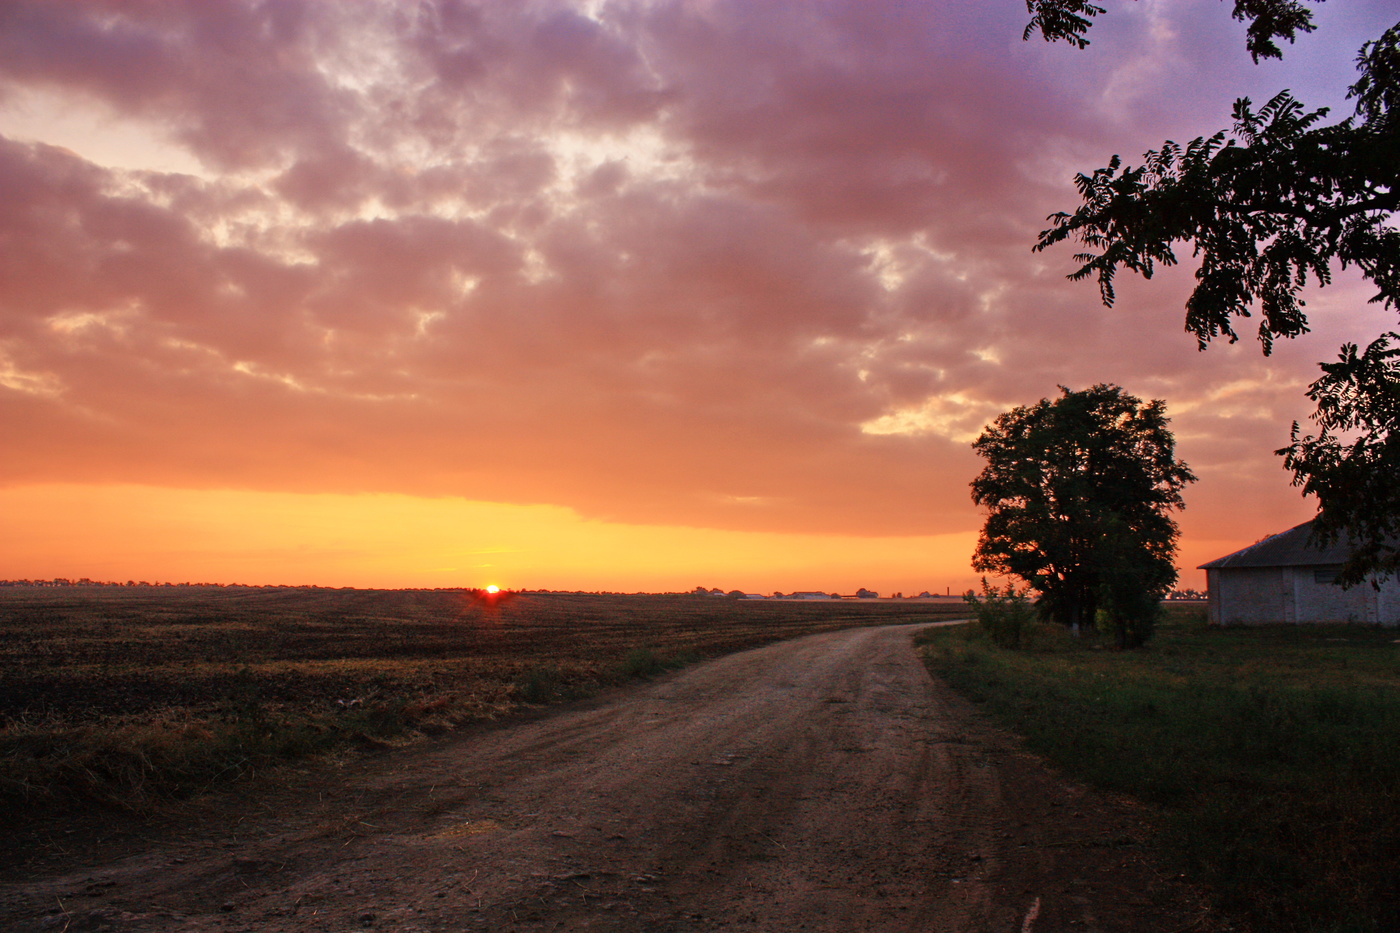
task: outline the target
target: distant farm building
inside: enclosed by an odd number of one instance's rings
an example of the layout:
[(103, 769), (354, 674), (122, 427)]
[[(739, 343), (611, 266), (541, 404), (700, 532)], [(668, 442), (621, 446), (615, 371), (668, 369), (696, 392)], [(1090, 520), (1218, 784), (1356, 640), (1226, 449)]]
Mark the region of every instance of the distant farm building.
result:
[(1343, 540), (1323, 549), (1308, 543), (1312, 525), (1310, 521), (1219, 559), (1199, 566), (1207, 572), (1209, 622), (1218, 624), (1306, 623), (1351, 622), (1400, 625), (1400, 581), (1392, 576), (1377, 587), (1364, 583), (1344, 590), (1336, 579), (1349, 554), (1349, 544)]

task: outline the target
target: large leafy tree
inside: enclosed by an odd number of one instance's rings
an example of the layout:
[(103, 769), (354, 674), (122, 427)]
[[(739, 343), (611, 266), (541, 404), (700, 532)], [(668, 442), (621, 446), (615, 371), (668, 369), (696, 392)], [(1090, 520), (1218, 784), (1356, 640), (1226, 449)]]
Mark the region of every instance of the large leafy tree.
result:
[[(1302, 289), (1331, 283), (1333, 266), (1354, 267), (1376, 288), (1372, 301), (1400, 310), (1400, 233), (1393, 222), (1400, 207), (1400, 22), (1362, 46), (1358, 59), (1359, 78), (1349, 89), (1356, 113), (1338, 122), (1327, 122), (1327, 109), (1308, 110), (1285, 90), (1258, 109), (1247, 97), (1235, 101), (1233, 128), (1180, 145), (1169, 140), (1134, 167), (1115, 154), (1107, 166), (1075, 179), (1084, 204), (1073, 213), (1055, 213), (1034, 248), (1038, 251), (1069, 239), (1084, 245), (1070, 279), (1096, 278), (1104, 304), (1113, 305), (1115, 273), (1122, 268), (1149, 278), (1157, 267), (1175, 265), (1179, 248), (1189, 243), (1198, 264), (1195, 287), (1186, 303), (1186, 326), (1203, 350), (1214, 337), (1236, 341), (1235, 321), (1258, 314), (1257, 335), (1267, 356), (1276, 338), (1293, 338), (1308, 331)], [(1279, 451), (1305, 495), (1317, 496), (1321, 515), (1316, 527), (1324, 542), (1346, 533), (1359, 545), (1343, 576), (1355, 582), (1372, 573), (1399, 572), (1400, 498), (1394, 494), (1394, 471), (1400, 439), (1400, 374), (1383, 340), (1360, 355), (1350, 346), (1311, 388), (1321, 435), (1301, 437), (1295, 423), (1291, 445)], [(1278, 42), (1315, 29), (1309, 7), (1295, 0), (1235, 0), (1233, 15), (1248, 24), (1247, 48), (1255, 59), (1282, 56)], [(1083, 0), (1027, 0), (1032, 19), (1025, 32), (1084, 46), (1091, 21), (1105, 9)]]
[(1144, 402), (1113, 385), (1100, 385), (1078, 392), (1061, 387), (1061, 397), (1002, 413), (972, 445), (988, 463), (971, 485), (973, 501), (989, 510), (973, 559), (975, 570), (1017, 576), (1040, 593), (1038, 605), (1044, 616), (1073, 627), (1092, 622), (1101, 611), (1114, 626), (1121, 646), (1139, 645), (1149, 636), (1157, 602), (1176, 581), (1174, 558), (1179, 531), (1171, 513), (1182, 506), (1181, 489), (1195, 478), (1184, 463), (1177, 461), (1163, 401)]

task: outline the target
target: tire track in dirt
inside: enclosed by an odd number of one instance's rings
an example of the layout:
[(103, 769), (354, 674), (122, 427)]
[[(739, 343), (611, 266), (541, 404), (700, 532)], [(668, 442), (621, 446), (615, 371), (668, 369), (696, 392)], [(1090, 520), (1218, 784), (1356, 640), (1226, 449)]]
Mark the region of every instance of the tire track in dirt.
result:
[(1056, 777), (926, 673), (909, 644), (918, 625), (831, 632), (743, 652), (543, 717), (384, 756), (258, 801), (263, 812), (235, 812), (232, 803), (206, 805), (193, 824), (150, 841), (123, 859), (0, 884), (0, 922), (15, 930), (239, 931), (350, 930), (840, 931), (1174, 930), (1200, 919), (1196, 896), (1168, 878), (1144, 850), (1145, 826), (1130, 805), (1097, 797)]

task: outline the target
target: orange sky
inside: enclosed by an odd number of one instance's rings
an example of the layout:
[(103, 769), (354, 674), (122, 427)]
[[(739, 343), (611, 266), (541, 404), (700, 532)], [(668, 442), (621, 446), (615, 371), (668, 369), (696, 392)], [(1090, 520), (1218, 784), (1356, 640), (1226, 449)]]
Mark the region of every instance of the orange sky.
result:
[[(563, 507), (507, 505), (387, 494), (360, 495), (171, 490), (152, 487), (52, 485), (0, 491), (4, 522), (26, 530), (26, 549), (0, 555), (19, 578), (40, 578), (53, 566), (70, 566), (73, 579), (301, 584), (309, 578), (328, 586), (429, 587), (494, 584), (514, 588), (669, 591), (718, 586), (764, 592), (819, 588), (851, 593), (861, 586), (895, 592), (908, 578), (925, 581), (917, 591), (966, 585), (965, 575), (944, 579), (932, 571), (911, 574), (911, 568), (965, 564), (974, 534), (853, 540), (846, 536), (745, 532), (587, 521)], [(162, 568), (156, 580), (147, 569)]]
[(1104, 310), (1092, 285), (1067, 282), (1073, 249), (1029, 252), (1047, 213), (1074, 207), (1073, 172), (1224, 127), (1237, 92), (1264, 99), (1283, 87), (1343, 112), (1356, 49), (1395, 18), (1384, 0), (1319, 7), (1319, 28), (1278, 62), (1251, 65), (1238, 27), (1215, 0), (1123, 5), (1104, 18), (1088, 51), (1020, 41), (1024, 3), (852, 1), (614, 0), (497, 4), (391, 2), (139, 4), (18, 0), (0, 23), (0, 579), (74, 577), (396, 586), (500, 585), (533, 588), (956, 591), (976, 582), (967, 564), (981, 518), (967, 494), (980, 463), (967, 445), (997, 412), (1102, 381), (1167, 403), (1182, 455), (1199, 477), (1181, 517), (1183, 585), (1203, 584), (1193, 566), (1311, 517), (1273, 452), (1311, 409), (1301, 391), (1344, 340), (1367, 340), (1393, 323), (1348, 276), (1309, 300), (1313, 333), (1265, 358), (1249, 340), (1199, 353), (1181, 326), (1192, 266), (1120, 284), (1117, 308)]

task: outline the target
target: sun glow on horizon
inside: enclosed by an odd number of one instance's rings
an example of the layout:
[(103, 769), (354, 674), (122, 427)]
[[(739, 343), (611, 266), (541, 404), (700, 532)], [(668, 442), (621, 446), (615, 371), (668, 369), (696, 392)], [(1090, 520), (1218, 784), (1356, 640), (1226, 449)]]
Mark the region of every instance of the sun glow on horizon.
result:
[[(621, 524), (588, 519), (563, 506), (509, 504), (391, 494), (339, 494), (175, 489), (134, 485), (35, 484), (0, 489), (0, 578), (124, 580), (339, 586), (363, 588), (454, 588), (489, 574), (497, 580), (532, 580), (537, 587), (562, 590), (629, 592), (689, 592), (699, 585), (761, 593), (813, 589), (851, 591), (864, 586), (884, 593), (961, 592), (976, 583), (967, 563), (977, 535), (972, 531), (930, 536), (880, 537), (726, 530), (677, 526)], [(485, 591), (499, 596), (503, 585), (494, 582)]]

